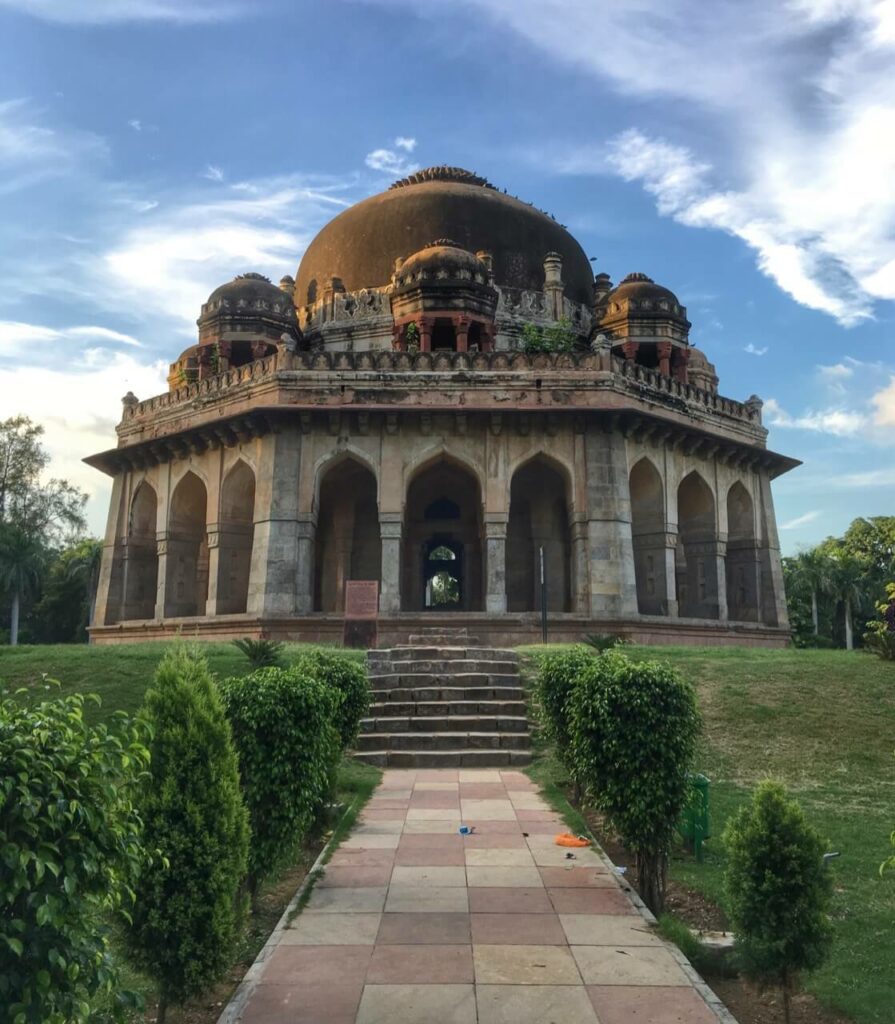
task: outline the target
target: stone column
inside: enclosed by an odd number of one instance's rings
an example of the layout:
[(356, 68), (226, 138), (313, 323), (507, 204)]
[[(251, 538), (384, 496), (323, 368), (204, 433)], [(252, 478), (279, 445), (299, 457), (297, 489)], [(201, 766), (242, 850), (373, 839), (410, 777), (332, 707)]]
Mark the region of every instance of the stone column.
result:
[(572, 610), (580, 615), (587, 615), (589, 610), (588, 545), (587, 547), (588, 531), (587, 521), (582, 517), (576, 517), (570, 524), (571, 551), (572, 571), (573, 575), (572, 586)]
[(657, 350), (659, 369), (660, 374), (667, 377), (670, 376), (670, 363), (672, 351), (672, 346), (670, 342), (660, 342), (656, 345)]
[(758, 492), (760, 500), (760, 527), (762, 533), (759, 552), (761, 565), (761, 621), (768, 625), (789, 628), (789, 623), (784, 586), (781, 560), (770, 478), (765, 470), (758, 473)]
[(420, 352), (430, 352), (432, 336), (433, 322), (431, 317), (420, 317), (418, 321), (418, 325), (420, 333)]
[[(167, 581), (169, 570), (169, 536), (168, 531), (158, 531), (157, 536), (157, 546), (158, 564), (155, 619), (160, 620), (166, 618), (166, 607)], [(173, 566), (169, 571), (173, 572)]]
[(686, 605), (680, 609), (683, 616), (727, 621), (726, 579), (725, 566), (726, 543), (713, 539), (692, 538), (685, 541), (684, 550), (686, 569)]
[(676, 529), (669, 528), (665, 534), (664, 560), (665, 570), (665, 600), (667, 608), (667, 614), (671, 617), (678, 617), (679, 613), (677, 596), (676, 577), (676, 554), (678, 542), (678, 535)]
[(112, 619), (118, 616), (120, 601), (116, 600), (112, 579), (118, 545), (121, 539), (117, 537), (117, 525), (125, 491), (126, 474), (122, 473), (114, 478), (105, 535), (94, 609), (93, 625), (104, 625), (110, 619), (109, 610), (113, 611)]
[(585, 443), (590, 613), (593, 618), (625, 617), (637, 614), (636, 583), (634, 569), (629, 488), (624, 437), (614, 428), (604, 429), (601, 423), (588, 424)]
[[(220, 568), (220, 543), (221, 539), (218, 522), (207, 525), (207, 540), (209, 560), (208, 565), (208, 581), (207, 596), (204, 615), (209, 616), (214, 616), (218, 614), (218, 595), (220, 582), (219, 578)], [(203, 614), (200, 609), (199, 614)]]
[(381, 556), (381, 576), (379, 602), (379, 611), (384, 614), (398, 613), (401, 609), (401, 565), (402, 519), (401, 513), (381, 513), (380, 518)]
[(504, 614), (507, 609), (506, 576), (506, 550), (507, 522), (504, 518), (485, 521), (486, 559), (486, 582), (485, 611), (494, 614)]
[(455, 324), (456, 352), (468, 352), (468, 334), (470, 325), (468, 317), (458, 317)]
[(299, 615), (309, 615), (314, 609), (314, 585), (315, 563), (316, 519), (310, 515), (301, 515), (296, 524), (297, 545), (295, 571), (295, 612)]

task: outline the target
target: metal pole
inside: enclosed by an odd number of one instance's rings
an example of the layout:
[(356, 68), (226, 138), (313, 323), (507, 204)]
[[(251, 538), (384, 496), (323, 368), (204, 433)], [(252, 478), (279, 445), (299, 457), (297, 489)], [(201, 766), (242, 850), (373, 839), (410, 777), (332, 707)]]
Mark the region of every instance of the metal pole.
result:
[(547, 640), (547, 593), (545, 567), (544, 547), (540, 546), (539, 550), (540, 570), (541, 619), (542, 633), (542, 642), (546, 644)]

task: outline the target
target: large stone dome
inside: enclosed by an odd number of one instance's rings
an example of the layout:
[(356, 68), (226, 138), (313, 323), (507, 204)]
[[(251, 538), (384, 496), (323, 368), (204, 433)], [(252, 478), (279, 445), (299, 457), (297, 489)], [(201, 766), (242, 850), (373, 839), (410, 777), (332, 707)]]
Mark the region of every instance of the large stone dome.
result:
[(560, 224), (532, 206), (497, 190), (482, 178), (457, 168), (439, 167), (417, 173), (393, 185), (388, 191), (371, 197), (351, 207), (325, 226), (308, 247), (296, 275), (295, 304), (300, 307), (316, 299), (333, 278), (338, 278), (347, 291), (388, 285), (398, 258), (406, 258), (430, 244), (432, 239), (450, 238), (461, 248), (474, 252), (485, 250), (491, 254), (495, 285), (542, 291), (544, 284), (544, 256), (553, 250), (563, 257), (562, 273), (568, 298), (590, 306), (593, 299), (593, 279), (590, 263), (580, 245)]

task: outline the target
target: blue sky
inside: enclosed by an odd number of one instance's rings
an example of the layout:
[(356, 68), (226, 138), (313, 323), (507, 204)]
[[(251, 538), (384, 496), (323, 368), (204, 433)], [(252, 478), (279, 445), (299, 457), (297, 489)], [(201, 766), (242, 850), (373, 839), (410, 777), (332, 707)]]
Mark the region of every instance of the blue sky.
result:
[(109, 486), (79, 458), (113, 445), (121, 397), (129, 388), (142, 398), (163, 390), (167, 364), (192, 341), (200, 304), (214, 286), (245, 270), (293, 275), (309, 238), (336, 212), (417, 166), (445, 163), (465, 166), (556, 215), (616, 282), (636, 269), (672, 288), (689, 309), (693, 339), (717, 366), (722, 394), (764, 397), (770, 446), (805, 463), (774, 486), (785, 552), (842, 531), (854, 516), (895, 513), (895, 150), (895, 2), (891, 0), (712, 0), (626, 0), (625, 4), (580, 0), (326, 0), (0, 0), (0, 417), (24, 411), (45, 424), (54, 470), (88, 489), (91, 528), (103, 529)]

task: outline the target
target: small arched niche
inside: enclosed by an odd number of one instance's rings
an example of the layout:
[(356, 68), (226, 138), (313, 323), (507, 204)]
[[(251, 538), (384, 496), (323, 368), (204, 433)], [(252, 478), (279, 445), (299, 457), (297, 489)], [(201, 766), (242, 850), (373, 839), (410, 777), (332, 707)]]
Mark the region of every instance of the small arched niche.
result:
[(220, 517), (218, 527), (218, 565), (216, 610), (218, 614), (236, 614), (246, 612), (251, 565), (254, 530), (255, 474), (245, 461), (239, 460), (225, 476), (221, 489)]
[(664, 489), (661, 477), (651, 460), (643, 458), (632, 467), (629, 479), (632, 519), (632, 536), (638, 609), (641, 614), (656, 615), (668, 615), (667, 567), (668, 547), (666, 526)]
[(747, 488), (738, 480), (730, 488), (727, 495), (728, 536), (726, 554), (726, 575), (728, 614), (730, 619), (738, 621), (758, 621), (760, 617), (760, 569), (758, 548), (756, 541), (753, 502)]
[(676, 554), (677, 595), (680, 616), (707, 619), (719, 619), (719, 578), (715, 499), (712, 490), (702, 476), (695, 469), (681, 481), (677, 493), (679, 541)]
[(165, 596), (165, 615), (172, 617), (205, 615), (208, 592), (209, 557), (207, 535), (207, 492), (204, 484), (196, 474), (190, 471), (178, 483), (172, 495), (169, 508)]
[(123, 563), (124, 585), (124, 605), (122, 617), (126, 620), (154, 619), (157, 596), (158, 570), (157, 520), (158, 502), (156, 491), (145, 479), (138, 485), (132, 500), (128, 520), (126, 549)]

